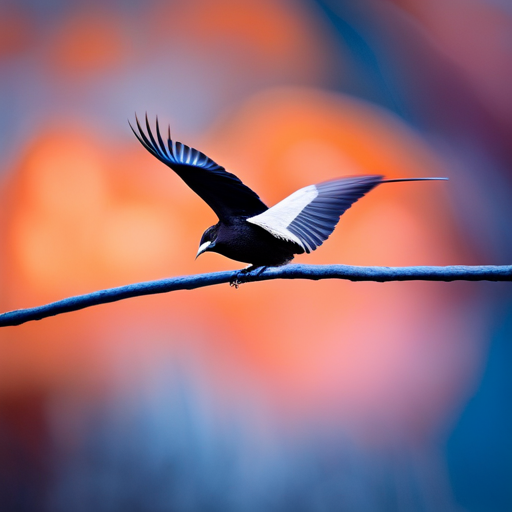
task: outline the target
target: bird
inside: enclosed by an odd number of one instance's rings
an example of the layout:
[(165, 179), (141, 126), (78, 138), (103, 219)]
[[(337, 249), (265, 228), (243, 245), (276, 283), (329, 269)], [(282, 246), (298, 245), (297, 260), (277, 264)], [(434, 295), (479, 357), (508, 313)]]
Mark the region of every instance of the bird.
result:
[(215, 252), (233, 260), (251, 264), (247, 268), (250, 272), (254, 269), (281, 266), (290, 263), (297, 254), (310, 253), (323, 244), (334, 230), (342, 214), (358, 200), (378, 185), (393, 182), (443, 180), (448, 178), (408, 178), (386, 179), (381, 174), (369, 175), (344, 176), (301, 188), (270, 208), (264, 204), (258, 195), (238, 178), (203, 153), (171, 138), (170, 127), (168, 127), (167, 142), (162, 138), (158, 120), (156, 116), (156, 137), (153, 133), (146, 113), (145, 119), (146, 131), (141, 127), (139, 120), (135, 114), (137, 131), (129, 121), (131, 129), (144, 148), (175, 172), (188, 186), (206, 202), (218, 217), (218, 222), (205, 230), (200, 240), (196, 258), (206, 252)]

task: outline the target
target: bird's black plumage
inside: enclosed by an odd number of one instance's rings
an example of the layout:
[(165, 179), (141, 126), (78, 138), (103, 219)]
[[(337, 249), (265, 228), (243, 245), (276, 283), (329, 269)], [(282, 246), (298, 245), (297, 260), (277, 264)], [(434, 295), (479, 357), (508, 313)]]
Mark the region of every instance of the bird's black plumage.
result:
[(252, 189), (242, 183), (240, 179), (227, 171), (203, 153), (171, 139), (169, 130), (166, 144), (160, 132), (158, 118), (156, 122), (156, 139), (153, 134), (146, 115), (146, 133), (136, 117), (137, 130), (130, 126), (141, 144), (152, 154), (175, 171), (217, 214), (220, 222), (204, 231), (197, 256), (206, 251), (213, 251), (235, 260), (249, 263), (255, 266), (276, 266), (285, 264), (292, 260), (295, 254), (313, 251), (328, 238), (336, 226), (341, 215), (355, 202), (380, 183), (396, 181), (418, 181), (444, 178), (418, 178), (386, 180), (380, 175), (369, 175), (345, 177), (302, 188), (269, 209)]
[(171, 139), (169, 129), (167, 144), (163, 142), (157, 118), (156, 123), (156, 140), (153, 135), (146, 115), (146, 122), (147, 136), (136, 117), (138, 132), (130, 125), (134, 133), (144, 147), (158, 159), (173, 169), (193, 191), (197, 193), (212, 209), (223, 222), (234, 216), (249, 216), (258, 214), (268, 209), (255, 192), (241, 182), (238, 177), (228, 172), (203, 153)]

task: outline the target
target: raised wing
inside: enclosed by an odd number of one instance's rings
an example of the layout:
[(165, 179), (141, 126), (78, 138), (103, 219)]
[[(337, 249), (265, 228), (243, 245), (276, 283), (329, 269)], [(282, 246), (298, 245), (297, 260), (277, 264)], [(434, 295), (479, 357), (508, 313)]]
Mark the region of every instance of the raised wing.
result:
[(341, 215), (355, 202), (384, 180), (382, 175), (368, 175), (342, 178), (313, 185), (300, 189), (269, 209), (262, 213), (247, 219), (247, 221), (261, 227), (277, 237), (297, 243), (308, 253), (314, 250), (324, 242), (330, 236), (337, 224)]
[(176, 172), (190, 188), (200, 196), (212, 209), (217, 215), (221, 221), (228, 222), (231, 216), (249, 216), (258, 214), (268, 209), (255, 192), (241, 182), (239, 178), (227, 171), (201, 152), (171, 139), (169, 128), (168, 133), (167, 143), (162, 139), (157, 118), (156, 123), (156, 140), (152, 132), (146, 115), (146, 135), (136, 116), (137, 131), (129, 124), (135, 135), (144, 147), (157, 158)]

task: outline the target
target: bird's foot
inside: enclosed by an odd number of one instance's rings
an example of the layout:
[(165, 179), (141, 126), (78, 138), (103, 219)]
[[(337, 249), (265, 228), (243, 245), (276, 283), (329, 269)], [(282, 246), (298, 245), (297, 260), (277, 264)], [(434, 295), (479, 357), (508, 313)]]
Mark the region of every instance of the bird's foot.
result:
[(251, 280), (251, 277), (258, 277), (263, 272), (267, 269), (267, 266), (250, 265), (237, 273), (230, 281), (230, 286), (237, 288), (242, 284)]

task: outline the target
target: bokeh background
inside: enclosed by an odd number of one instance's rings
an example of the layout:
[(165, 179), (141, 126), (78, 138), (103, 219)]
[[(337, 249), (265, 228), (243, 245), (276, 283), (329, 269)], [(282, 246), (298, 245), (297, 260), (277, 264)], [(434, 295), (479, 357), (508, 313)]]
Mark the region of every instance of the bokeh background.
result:
[[(0, 0), (0, 311), (28, 307), (103, 288), (177, 275), (242, 267), (213, 253), (194, 260), (201, 233), (217, 220), (207, 206), (138, 143), (127, 125), (137, 112), (170, 124), (174, 138), (201, 150), (235, 173), (271, 205), (300, 187), (345, 174), (381, 173), (391, 177), (448, 176), (450, 182), (393, 184), (379, 187), (349, 210), (328, 242), (312, 255), (297, 257), (297, 262), (390, 265), (510, 264), (512, 253), (512, 4), (507, 0), (215, 0), (162, 1)], [(512, 511), (512, 288), (506, 283), (373, 283), (274, 281), (230, 289), (228, 285), (123, 301), (0, 331), (0, 509), (4, 511)]]

